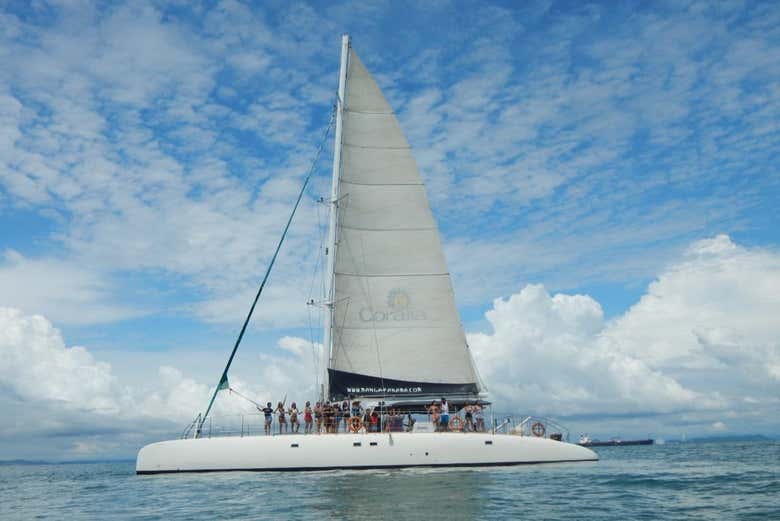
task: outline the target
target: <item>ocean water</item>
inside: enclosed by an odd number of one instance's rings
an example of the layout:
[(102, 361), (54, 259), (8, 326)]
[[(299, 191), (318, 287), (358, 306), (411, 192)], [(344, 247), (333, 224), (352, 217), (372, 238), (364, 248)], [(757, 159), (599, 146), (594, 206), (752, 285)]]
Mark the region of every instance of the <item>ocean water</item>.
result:
[(721, 442), (599, 448), (600, 462), (463, 469), (416, 469), (287, 473), (220, 473), (135, 476), (133, 462), (47, 465), (0, 465), (0, 519), (131, 519), (135, 520), (218, 519), (306, 519), (391, 520), (424, 519), (646, 520), (664, 519), (706, 520), (735, 519), (780, 520), (780, 442)]

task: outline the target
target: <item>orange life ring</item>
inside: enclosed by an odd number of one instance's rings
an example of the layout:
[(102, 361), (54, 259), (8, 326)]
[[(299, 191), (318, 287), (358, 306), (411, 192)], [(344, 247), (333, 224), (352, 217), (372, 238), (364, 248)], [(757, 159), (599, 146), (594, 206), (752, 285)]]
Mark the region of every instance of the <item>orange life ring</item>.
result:
[(362, 419), (358, 416), (352, 416), (349, 421), (349, 427), (351, 432), (356, 433), (360, 431), (362, 427)]
[(454, 431), (460, 431), (463, 427), (463, 421), (459, 416), (455, 415), (453, 415), (453, 416), (449, 421), (449, 428)]
[(542, 437), (546, 434), (546, 429), (543, 423), (539, 422), (536, 422), (532, 425), (531, 430), (535, 437)]

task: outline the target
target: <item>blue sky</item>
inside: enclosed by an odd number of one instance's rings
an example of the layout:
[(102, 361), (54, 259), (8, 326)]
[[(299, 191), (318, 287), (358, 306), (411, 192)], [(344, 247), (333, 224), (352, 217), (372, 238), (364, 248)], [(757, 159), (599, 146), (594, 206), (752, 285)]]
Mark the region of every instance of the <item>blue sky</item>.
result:
[[(716, 273), (735, 268), (774, 288), (779, 223), (780, 11), (774, 2), (593, 2), (493, 2), (241, 3), (243, 2), (6, 2), (0, 13), (0, 305), (20, 312), (13, 321), (40, 314), (61, 333), (64, 346), (84, 345), (96, 363), (110, 363), (111, 377), (130, 387), (155, 380), (158, 366), (174, 368), (195, 385), (213, 385), (264, 270), (326, 123), (336, 87), (340, 35), (344, 31), (396, 110), (419, 163), (442, 234), (464, 325), (469, 334), (508, 346), (498, 330), (515, 319), (498, 311), (496, 298), (525, 314), (532, 304), (571, 318), (554, 295), (587, 295), (604, 316), (582, 311), (602, 332), (638, 316), (642, 300), (653, 296), (650, 283), (670, 281), (716, 249), (723, 264)], [(330, 152), (323, 157), (237, 363), (236, 373), (248, 386), (260, 379), (261, 365), (277, 376), (302, 365), (300, 341), (310, 340), (308, 300), (325, 213), (314, 200), (328, 191)], [(700, 370), (661, 366), (658, 357), (628, 349), (620, 336), (622, 353), (648, 364), (648, 382), (658, 373), (689, 391), (706, 394)], [(606, 414), (599, 392), (588, 386), (591, 402), (573, 408), (536, 402), (504, 403), (561, 415)], [(741, 333), (746, 324), (734, 318), (733, 330), (771, 365), (778, 354), (778, 343)], [(10, 376), (3, 384), (15, 397), (5, 408), (46, 407)], [(693, 428), (704, 432), (734, 407), (712, 402), (712, 418), (699, 411)], [(743, 301), (747, 313), (772, 314), (775, 304), (752, 294)], [(690, 286), (658, 284), (673, 305)], [(523, 360), (528, 345), (493, 350)], [(614, 406), (629, 415), (647, 408), (630, 400)], [(94, 453), (127, 451), (127, 445), (112, 448), (93, 438)], [(660, 414), (693, 414), (687, 409), (651, 405)], [(488, 368), (500, 388), (512, 377)], [(777, 379), (769, 374), (761, 390), (777, 390)], [(544, 359), (539, 370), (556, 372), (555, 360)], [(309, 382), (310, 376), (297, 372), (287, 383)], [(700, 399), (680, 391), (669, 402)], [(253, 391), (261, 396), (272, 384), (261, 381)], [(14, 339), (19, 350), (36, 341)], [(658, 420), (659, 432), (672, 420)]]

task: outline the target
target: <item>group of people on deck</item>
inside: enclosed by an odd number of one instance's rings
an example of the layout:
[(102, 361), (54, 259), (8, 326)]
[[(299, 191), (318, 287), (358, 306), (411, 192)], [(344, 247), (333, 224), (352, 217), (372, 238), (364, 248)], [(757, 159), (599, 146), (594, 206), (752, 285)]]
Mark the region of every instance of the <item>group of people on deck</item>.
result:
[[(484, 432), (485, 428), (483, 407), (480, 403), (467, 404), (463, 407), (464, 417), (462, 421), (458, 415), (450, 419), (449, 404), (445, 398), (440, 399), (442, 400), (432, 402), (427, 408), (428, 415), (430, 420), (436, 427), (436, 431), (461, 430), (468, 432)], [(457, 421), (455, 426), (451, 421)]]
[[(304, 434), (321, 433), (355, 432), (359, 431), (372, 432), (401, 432), (412, 429), (415, 421), (410, 413), (405, 415), (408, 422), (404, 422), (404, 415), (396, 408), (384, 408), (376, 407), (364, 408), (358, 400), (340, 402), (316, 402), (313, 407), (308, 400), (301, 410), (294, 401), (288, 406), (279, 401), (275, 409), (270, 401), (264, 406), (257, 409), (264, 414), (264, 431), (266, 435), (272, 434), (275, 415), (278, 434), (300, 433), (301, 423), (304, 427)], [(444, 397), (439, 402), (435, 401), (426, 408), (429, 418), (435, 426), (436, 431), (450, 430), (449, 404)], [(463, 407), (464, 419), (461, 426), (464, 431), (480, 432), (484, 430), (483, 407), (477, 403)]]

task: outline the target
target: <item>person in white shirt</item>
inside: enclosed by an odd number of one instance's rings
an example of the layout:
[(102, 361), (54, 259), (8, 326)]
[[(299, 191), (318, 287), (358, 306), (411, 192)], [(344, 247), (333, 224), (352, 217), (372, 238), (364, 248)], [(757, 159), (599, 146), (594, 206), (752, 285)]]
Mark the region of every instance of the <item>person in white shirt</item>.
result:
[(444, 397), (442, 397), (441, 402), (440, 408), (441, 412), (441, 422), (442, 430), (448, 430), (449, 416), (449, 405)]

